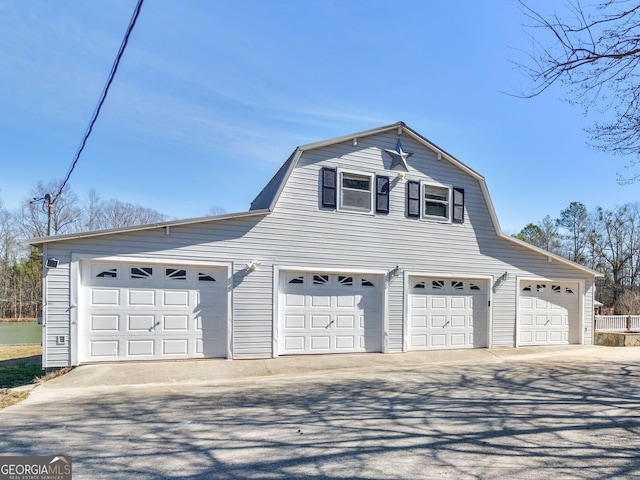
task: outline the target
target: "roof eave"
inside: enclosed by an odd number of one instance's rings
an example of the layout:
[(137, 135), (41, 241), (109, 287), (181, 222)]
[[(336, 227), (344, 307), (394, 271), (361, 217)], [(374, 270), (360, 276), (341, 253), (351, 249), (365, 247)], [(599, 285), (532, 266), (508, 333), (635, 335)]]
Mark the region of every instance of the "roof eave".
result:
[(154, 229), (159, 228), (179, 226), (201, 223), (213, 222), (225, 220), (256, 216), (264, 216), (269, 214), (272, 210), (266, 209), (252, 211), (193, 218), (160, 222), (149, 224), (115, 228), (111, 229), (89, 231), (45, 237), (39, 237), (23, 240), (21, 243), (34, 246), (61, 241), (84, 238), (101, 236), (113, 234), (134, 232)]
[(601, 272), (596, 271), (565, 258), (542, 249), (517, 238), (501, 233), (499, 234), (502, 238), (526, 248), (537, 253), (547, 256), (550, 260), (558, 262), (589, 274), (595, 277), (605, 277)]

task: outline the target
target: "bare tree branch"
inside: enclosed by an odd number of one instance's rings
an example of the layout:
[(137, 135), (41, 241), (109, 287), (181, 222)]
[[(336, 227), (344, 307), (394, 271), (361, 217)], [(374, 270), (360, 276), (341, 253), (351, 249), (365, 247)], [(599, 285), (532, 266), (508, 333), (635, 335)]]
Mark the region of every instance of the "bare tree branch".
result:
[[(530, 88), (517, 96), (525, 98), (533, 98), (548, 90), (552, 85), (561, 84), (567, 89), (567, 102), (583, 105), (586, 114), (593, 110), (606, 119), (597, 121), (587, 129), (590, 144), (599, 150), (615, 154), (639, 156), (640, 150), (640, 4), (630, 0), (604, 0), (585, 9), (579, 0), (564, 3), (564, 15), (539, 13), (522, 0), (520, 4), (525, 27), (529, 32), (532, 44), (526, 62), (516, 64), (520, 70), (530, 81)], [(626, 178), (620, 174), (619, 179), (620, 183), (637, 181), (637, 175)], [(630, 167), (636, 166), (639, 160), (631, 160)]]

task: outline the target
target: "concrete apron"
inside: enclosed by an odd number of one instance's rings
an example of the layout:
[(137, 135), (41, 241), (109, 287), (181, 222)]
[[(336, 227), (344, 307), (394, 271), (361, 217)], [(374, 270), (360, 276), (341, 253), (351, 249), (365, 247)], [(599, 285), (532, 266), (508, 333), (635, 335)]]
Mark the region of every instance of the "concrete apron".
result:
[(45, 383), (40, 389), (65, 390), (71, 388), (90, 389), (104, 387), (121, 387), (192, 384), (217, 384), (242, 381), (268, 377), (328, 374), (361, 370), (374, 371), (424, 367), (433, 364), (473, 364), (512, 361), (538, 361), (557, 357), (559, 361), (571, 359), (586, 361), (600, 359), (607, 361), (640, 360), (640, 348), (636, 349), (595, 346), (570, 345), (562, 346), (452, 350), (413, 352), (393, 354), (350, 354), (283, 356), (277, 358), (248, 360), (205, 359), (170, 361), (105, 363), (83, 365), (64, 375)]

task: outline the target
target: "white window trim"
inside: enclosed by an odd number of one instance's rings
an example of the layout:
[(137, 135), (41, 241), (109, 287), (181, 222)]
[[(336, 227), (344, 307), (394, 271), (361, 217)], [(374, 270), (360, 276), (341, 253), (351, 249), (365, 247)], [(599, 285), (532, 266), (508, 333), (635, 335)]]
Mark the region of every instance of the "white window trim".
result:
[[(421, 181), (420, 183), (421, 207), (421, 219), (435, 221), (445, 223), (452, 223), (452, 213), (453, 191), (453, 186), (426, 181)], [(431, 187), (446, 188), (448, 192), (447, 199), (447, 217), (435, 216), (426, 214), (426, 210), (425, 187)]]
[[(341, 211), (356, 214), (373, 215), (375, 209), (374, 200), (375, 176), (374, 174), (360, 171), (337, 169), (337, 182), (338, 210)], [(370, 182), (370, 207), (369, 211), (351, 209), (343, 206), (343, 174), (348, 174), (368, 177)]]

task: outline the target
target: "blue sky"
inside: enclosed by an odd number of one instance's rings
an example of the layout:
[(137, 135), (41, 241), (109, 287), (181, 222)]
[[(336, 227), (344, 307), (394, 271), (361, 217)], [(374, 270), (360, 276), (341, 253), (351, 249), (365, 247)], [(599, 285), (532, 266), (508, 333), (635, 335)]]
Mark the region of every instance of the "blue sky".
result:
[[(93, 187), (100, 195), (153, 208), (177, 219), (204, 216), (214, 205), (229, 213), (248, 209), (250, 202), (297, 146), (401, 121), (485, 176), (503, 231), (511, 234), (549, 214), (554, 218), (573, 201), (606, 208), (637, 201), (640, 185), (618, 186), (616, 177), (629, 160), (598, 152), (587, 146), (583, 129), (596, 119), (560, 100), (564, 90), (555, 87), (540, 97), (527, 100), (509, 96), (527, 83), (511, 62), (525, 59), (517, 49), (530, 45), (516, 0), (381, 1), (377, 0), (284, 0), (262, 1), (146, 0), (98, 122), (69, 183), (82, 201)], [(6, 208), (16, 209), (37, 182), (64, 178), (96, 105), (135, 6), (136, 0), (86, 0), (25, 1), (0, 0), (0, 198)], [(559, 2), (538, 0), (530, 2), (543, 12), (553, 12)]]

